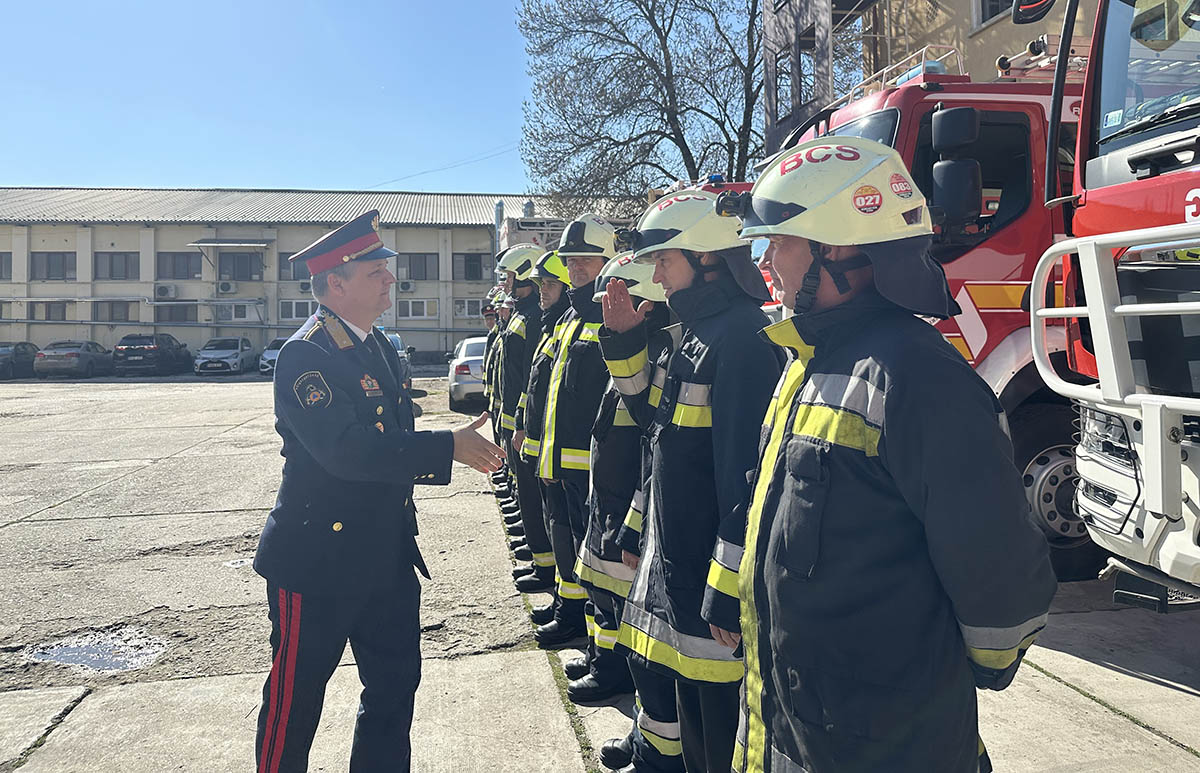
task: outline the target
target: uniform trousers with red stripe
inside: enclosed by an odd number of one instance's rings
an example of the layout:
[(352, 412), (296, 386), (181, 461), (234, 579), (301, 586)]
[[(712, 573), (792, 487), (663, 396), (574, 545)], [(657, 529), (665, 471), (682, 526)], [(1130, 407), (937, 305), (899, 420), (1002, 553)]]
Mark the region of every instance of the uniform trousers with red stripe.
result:
[(268, 582), (269, 615), (271, 622), (272, 669), (263, 689), (263, 702), (258, 719), (256, 751), (258, 773), (306, 772), (310, 749), (321, 715), (327, 682), (333, 674), (349, 640), (363, 687), (358, 708), (349, 768), (354, 773), (411, 770), (410, 730), (414, 698), (421, 672), (419, 608), (420, 584), (411, 565), (400, 569), (395, 582), (354, 596), (299, 594)]

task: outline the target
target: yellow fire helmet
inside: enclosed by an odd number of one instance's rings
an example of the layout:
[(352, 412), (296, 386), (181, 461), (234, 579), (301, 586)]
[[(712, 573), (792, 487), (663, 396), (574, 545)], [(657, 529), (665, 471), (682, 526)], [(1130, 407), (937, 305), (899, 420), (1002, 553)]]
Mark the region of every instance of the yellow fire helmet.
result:
[(593, 301), (600, 302), (604, 296), (610, 279), (622, 279), (631, 296), (653, 302), (663, 302), (667, 300), (662, 286), (656, 283), (652, 279), (655, 270), (654, 266), (636, 262), (632, 257), (633, 253), (629, 251), (619, 254), (606, 265), (596, 280)]
[(737, 223), (719, 216), (714, 209), (716, 194), (698, 189), (681, 191), (662, 198), (650, 205), (639, 219), (636, 228), (618, 231), (618, 248), (633, 250), (633, 258), (640, 263), (653, 263), (655, 252), (672, 249), (686, 250), (697, 253), (714, 252), (743, 245), (745, 241), (739, 236)]
[(497, 270), (503, 272), (512, 272), (514, 276), (514, 282), (518, 284), (525, 283), (531, 279), (535, 264), (545, 252), (543, 248), (530, 243), (521, 243), (508, 248), (498, 256)]
[(570, 223), (562, 233), (557, 253), (564, 262), (569, 257), (599, 257), (607, 261), (613, 258), (616, 253), (614, 242), (614, 227), (607, 221), (598, 215), (589, 213), (580, 216)]
[(570, 288), (569, 275), (567, 269), (556, 251), (546, 251), (535, 264), (532, 276), (533, 280), (539, 282), (543, 280), (557, 280)]
[[(947, 318), (960, 312), (946, 285), (944, 270), (929, 254), (933, 234), (926, 201), (898, 153), (888, 146), (867, 139), (832, 135), (810, 140), (774, 157), (749, 193), (722, 193), (715, 206), (718, 214), (740, 218), (742, 237), (792, 236), (808, 239), (814, 259), (792, 308), (798, 314), (808, 313), (815, 301), (821, 270), (829, 274), (841, 294), (851, 292), (846, 273), (870, 265), (874, 270), (874, 286), (886, 299), (918, 315)], [(858, 253), (836, 261), (825, 258), (823, 245), (859, 247)]]

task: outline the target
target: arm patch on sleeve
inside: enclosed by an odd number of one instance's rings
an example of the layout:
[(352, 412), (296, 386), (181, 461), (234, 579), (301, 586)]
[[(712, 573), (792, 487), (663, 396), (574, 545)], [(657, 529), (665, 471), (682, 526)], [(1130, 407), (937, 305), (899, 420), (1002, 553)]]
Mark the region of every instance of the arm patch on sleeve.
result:
[(293, 389), (302, 407), (306, 409), (327, 407), (332, 401), (332, 391), (319, 371), (313, 370), (301, 374), (294, 383)]

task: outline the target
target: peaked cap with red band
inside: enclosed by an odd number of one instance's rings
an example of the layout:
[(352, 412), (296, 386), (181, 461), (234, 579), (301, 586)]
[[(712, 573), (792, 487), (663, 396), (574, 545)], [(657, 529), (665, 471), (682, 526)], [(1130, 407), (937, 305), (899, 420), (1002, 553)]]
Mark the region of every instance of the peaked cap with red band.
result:
[(390, 258), (399, 254), (384, 246), (379, 231), (379, 214), (377, 210), (371, 210), (323, 236), (303, 250), (289, 257), (290, 261), (302, 260), (306, 263), (311, 276), (355, 260), (374, 260)]

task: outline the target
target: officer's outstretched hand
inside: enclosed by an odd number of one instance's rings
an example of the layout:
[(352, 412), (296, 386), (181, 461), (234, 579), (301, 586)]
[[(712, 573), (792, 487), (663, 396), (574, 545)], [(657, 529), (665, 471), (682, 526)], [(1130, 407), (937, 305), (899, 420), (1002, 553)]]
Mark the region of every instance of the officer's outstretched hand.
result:
[(723, 645), (731, 649), (736, 649), (741, 639), (740, 633), (730, 632), (709, 623), (710, 631), (714, 639)]
[(633, 329), (643, 322), (646, 316), (653, 308), (653, 303), (644, 300), (635, 310), (632, 299), (624, 282), (614, 277), (607, 284), (602, 303), (603, 318), (605, 326), (610, 330), (616, 333), (624, 333)]
[(486, 424), (489, 418), (489, 413), (485, 412), (472, 422), (458, 427), (451, 431), (454, 442), (453, 459), (467, 465), (481, 472), (489, 473), (499, 470), (504, 460), (503, 450), (480, 435), (477, 430)]

